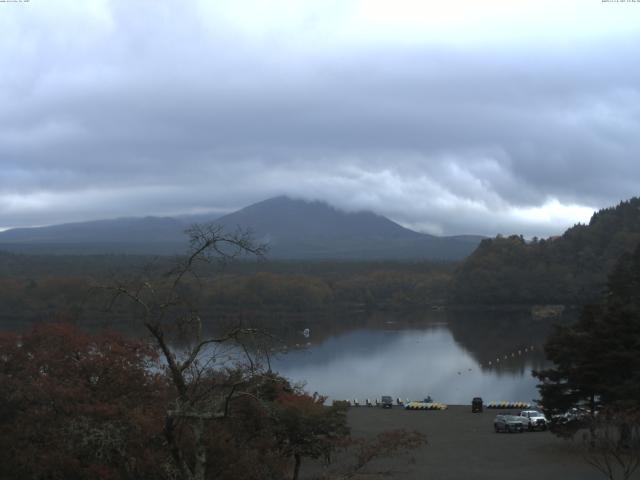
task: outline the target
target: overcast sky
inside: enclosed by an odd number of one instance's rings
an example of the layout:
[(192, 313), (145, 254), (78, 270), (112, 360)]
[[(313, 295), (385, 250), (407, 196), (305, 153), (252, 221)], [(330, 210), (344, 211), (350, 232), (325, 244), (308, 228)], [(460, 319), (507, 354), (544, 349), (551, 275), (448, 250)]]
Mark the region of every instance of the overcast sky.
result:
[(596, 0), (459, 0), (453, 1), (405, 0), (231, 1), (163, 0), (25, 0), (0, 3), (0, 228), (48, 224), (109, 217), (230, 211), (279, 194), (322, 200), (348, 210), (370, 209), (414, 229), (437, 234), (459, 233), (553, 235), (578, 222), (587, 222), (594, 210), (640, 194), (640, 1), (619, 3)]

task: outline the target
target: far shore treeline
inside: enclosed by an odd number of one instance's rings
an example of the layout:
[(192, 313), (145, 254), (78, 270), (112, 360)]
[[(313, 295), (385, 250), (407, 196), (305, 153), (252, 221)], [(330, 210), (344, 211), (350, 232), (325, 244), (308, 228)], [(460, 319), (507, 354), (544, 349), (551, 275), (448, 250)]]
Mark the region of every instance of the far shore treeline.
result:
[[(211, 264), (200, 270), (197, 278), (188, 279), (185, 288), (192, 288), (200, 311), (217, 315), (242, 315), (262, 318), (276, 316), (422, 307), (430, 308), (446, 304), (447, 292), (456, 264), (424, 262), (293, 262), (267, 261), (239, 261), (225, 265)], [(60, 319), (95, 323), (99, 317), (113, 318), (104, 314), (104, 299), (92, 287), (129, 281), (150, 271), (160, 276), (167, 271), (173, 260), (165, 257), (121, 256), (36, 256), (0, 253), (0, 317), (17, 327), (23, 322)]]
[[(477, 249), (463, 262), (416, 261), (290, 261), (265, 259), (238, 261), (221, 265), (214, 263), (201, 270), (197, 279), (204, 293), (199, 299), (203, 308), (221, 311), (239, 311), (281, 314), (376, 309), (437, 308), (443, 305), (470, 306), (504, 305), (525, 306), (546, 304), (583, 305), (596, 301), (601, 294), (614, 264), (625, 253), (632, 252), (640, 242), (640, 199), (635, 198), (595, 213), (588, 225), (576, 225), (560, 236), (546, 239), (526, 239), (516, 235), (483, 240)], [(135, 277), (144, 272), (164, 272), (175, 258), (158, 256), (106, 255), (33, 255), (0, 252), (0, 318), (12, 325), (48, 319), (63, 318), (82, 322), (83, 318), (95, 318), (102, 306), (99, 298), (91, 294), (91, 287)]]

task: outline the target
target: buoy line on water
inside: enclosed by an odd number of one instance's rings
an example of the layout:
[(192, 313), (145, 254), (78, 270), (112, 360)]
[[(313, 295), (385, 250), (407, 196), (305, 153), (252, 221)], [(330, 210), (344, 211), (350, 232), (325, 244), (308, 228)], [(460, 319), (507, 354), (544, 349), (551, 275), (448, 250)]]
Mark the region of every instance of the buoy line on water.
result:
[(479, 363), (479, 367), (496, 367), (500, 366), (501, 361), (503, 363), (511, 359), (519, 358), (526, 354), (534, 352), (536, 349), (536, 345), (532, 345), (526, 347), (515, 350), (506, 354), (498, 355), (485, 363)]

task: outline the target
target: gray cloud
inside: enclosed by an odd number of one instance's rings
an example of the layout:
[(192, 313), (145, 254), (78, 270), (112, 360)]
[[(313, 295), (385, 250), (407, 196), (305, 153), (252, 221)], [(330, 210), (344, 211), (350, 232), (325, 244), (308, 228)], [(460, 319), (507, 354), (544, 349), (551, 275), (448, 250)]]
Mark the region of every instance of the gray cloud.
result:
[(11, 39), (0, 49), (0, 227), (46, 224), (102, 217), (206, 211), (227, 211), (278, 194), (325, 200), (344, 209), (371, 209), (411, 227), (441, 234), (463, 233), (549, 235), (588, 218), (590, 211), (638, 194), (640, 183), (640, 60), (637, 48), (640, 30), (608, 33), (594, 41), (578, 36), (552, 50), (546, 41), (474, 47), (423, 41), (409, 45), (390, 42), (325, 42), (313, 16), (303, 19), (311, 33), (264, 31), (252, 36), (221, 14), (204, 20), (196, 6), (148, 7), (145, 16), (131, 14), (131, 4), (114, 0), (66, 15), (35, 4), (0, 21)]

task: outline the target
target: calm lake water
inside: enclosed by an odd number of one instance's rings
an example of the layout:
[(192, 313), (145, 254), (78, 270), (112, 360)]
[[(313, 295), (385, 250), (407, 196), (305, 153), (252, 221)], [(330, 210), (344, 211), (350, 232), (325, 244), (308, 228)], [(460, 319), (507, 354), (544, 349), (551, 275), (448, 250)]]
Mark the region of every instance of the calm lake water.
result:
[(434, 400), (451, 404), (468, 404), (474, 396), (480, 396), (486, 401), (522, 401), (529, 402), (538, 397), (536, 386), (537, 380), (531, 376), (531, 371), (545, 366), (542, 344), (550, 328), (550, 323), (532, 319), (528, 313), (481, 313), (477, 312), (439, 313), (408, 320), (391, 315), (382, 315), (363, 326), (352, 326), (341, 331), (325, 333), (322, 325), (309, 326), (310, 334), (307, 339), (301, 330), (297, 333), (300, 344), (287, 353), (279, 355), (272, 363), (275, 370), (296, 382), (305, 382), (307, 391), (327, 395), (332, 399), (373, 399), (382, 395), (418, 400), (430, 395)]
[[(533, 318), (529, 311), (505, 311), (447, 310), (439, 311), (393, 313), (385, 312), (290, 319), (284, 316), (278, 323), (269, 317), (266, 325), (279, 324), (274, 333), (280, 340), (274, 349), (287, 352), (271, 358), (272, 368), (296, 383), (304, 383), (307, 391), (327, 395), (330, 399), (373, 400), (383, 395), (419, 401), (429, 395), (436, 401), (451, 404), (468, 404), (474, 396), (480, 396), (486, 401), (517, 401), (530, 402), (538, 397), (537, 380), (531, 376), (531, 370), (545, 368), (543, 345), (553, 323), (563, 323), (574, 320), (569, 318), (546, 321)], [(223, 361), (226, 357), (231, 364), (244, 356), (236, 347), (226, 345), (210, 351)], [(128, 325), (111, 325), (131, 335), (145, 335), (146, 331), (131, 331)], [(303, 333), (307, 327), (310, 333), (307, 338)]]

